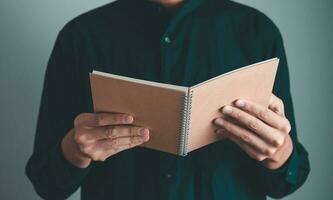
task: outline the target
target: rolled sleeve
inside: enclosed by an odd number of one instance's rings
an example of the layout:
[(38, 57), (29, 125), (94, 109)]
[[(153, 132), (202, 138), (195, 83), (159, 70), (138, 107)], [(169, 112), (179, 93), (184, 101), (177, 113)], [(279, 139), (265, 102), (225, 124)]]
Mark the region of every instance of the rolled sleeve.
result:
[(61, 143), (58, 143), (54, 148), (52, 151), (53, 152), (52, 161), (53, 159), (53, 164), (51, 165), (53, 169), (53, 171), (57, 171), (57, 174), (59, 174), (61, 178), (60, 177), (57, 181), (58, 185), (64, 186), (64, 188), (68, 188), (73, 186), (77, 184), (77, 180), (82, 180), (90, 170), (90, 169), (92, 165), (90, 165), (86, 168), (79, 168), (75, 166), (65, 159), (61, 147)]
[(33, 153), (26, 166), (26, 174), (32, 183), (37, 193), (42, 197), (46, 199), (65, 199), (79, 188), (84, 177), (89, 172), (89, 168), (83, 169), (77, 168), (68, 162), (63, 156), (60, 144), (63, 138), (73, 126), (73, 121), (75, 117), (85, 109), (84, 105), (80, 103), (84, 97), (79, 91), (83, 91), (82, 86), (79, 81), (77, 65), (75, 59), (74, 39), (71, 28), (68, 24), (59, 33), (52, 52), (46, 69), (38, 118)]
[(270, 30), (267, 38), (272, 38), (270, 45), (271, 52), (266, 53), (268, 57), (278, 57), (280, 60), (273, 89), (273, 92), (277, 97), (281, 99), (284, 105), (285, 115), (291, 125), (290, 135), (293, 145), (293, 150), (286, 163), (278, 169), (272, 170), (265, 168), (261, 163), (257, 163), (260, 174), (262, 178), (262, 186), (266, 191), (266, 195), (276, 198), (280, 198), (292, 193), (300, 187), (306, 180), (310, 171), (310, 166), (308, 157), (308, 153), (298, 139), (298, 135), (296, 126), (293, 102), (290, 90), (290, 85), (289, 70), (282, 37), (280, 32), (276, 26), (271, 22), (268, 30)]
[(308, 162), (308, 154), (300, 143), (296, 146), (294, 146), (293, 150), (290, 156), (286, 162), (279, 168), (274, 170), (269, 169), (265, 167), (260, 163), (257, 163), (259, 169), (263, 178), (263, 182), (266, 188), (267, 194), (272, 197), (279, 198), (284, 196), (293, 192), (302, 185), (305, 181), (310, 169)]

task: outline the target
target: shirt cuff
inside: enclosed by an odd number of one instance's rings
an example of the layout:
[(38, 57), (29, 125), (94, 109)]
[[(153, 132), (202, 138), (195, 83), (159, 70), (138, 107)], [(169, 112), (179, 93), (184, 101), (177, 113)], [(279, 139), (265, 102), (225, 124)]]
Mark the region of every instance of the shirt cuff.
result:
[(90, 171), (91, 165), (90, 165), (86, 168), (81, 168), (77, 167), (69, 162), (64, 156), (61, 147), (61, 142), (60, 142), (52, 149), (53, 155), (54, 156), (50, 156), (50, 162), (52, 162), (53, 171), (57, 172), (57, 176), (55, 178), (58, 186), (60, 186), (63, 188), (75, 187), (79, 185), (83, 179), (88, 173)]
[(291, 154), (288, 159), (280, 168), (272, 170), (272, 169), (267, 168), (260, 163), (258, 163), (260, 169), (264, 174), (265, 177), (269, 179), (274, 179), (276, 178), (281, 180), (281, 178), (285, 180), (289, 183), (293, 185), (295, 185), (297, 182), (297, 174), (298, 170), (299, 156), (296, 148), (294, 145), (294, 147)]

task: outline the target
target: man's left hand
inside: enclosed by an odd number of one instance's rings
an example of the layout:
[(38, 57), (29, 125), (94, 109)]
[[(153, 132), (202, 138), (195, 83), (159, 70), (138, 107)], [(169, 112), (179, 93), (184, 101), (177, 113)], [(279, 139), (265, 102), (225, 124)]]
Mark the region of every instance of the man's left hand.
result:
[(283, 101), (272, 93), (268, 108), (248, 100), (240, 99), (234, 102), (234, 105), (227, 105), (222, 107), (221, 111), (227, 116), (236, 121), (236, 123), (221, 117), (214, 120), (214, 123), (220, 127), (216, 131), (216, 132), (236, 143), (241, 148), (251, 157), (256, 160), (261, 162), (266, 168), (274, 170), (282, 166), (288, 159), (292, 152), (293, 147), (291, 138), (289, 134), (291, 127), (289, 120), (285, 116)]

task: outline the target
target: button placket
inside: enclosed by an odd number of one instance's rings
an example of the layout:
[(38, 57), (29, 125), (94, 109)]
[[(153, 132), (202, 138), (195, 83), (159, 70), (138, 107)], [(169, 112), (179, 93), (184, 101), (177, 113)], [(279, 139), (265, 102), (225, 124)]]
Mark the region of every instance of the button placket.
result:
[(172, 45), (171, 42), (172, 42), (171, 38), (169, 34), (164, 34), (162, 38), (160, 39), (161, 41), (161, 78), (162, 76), (161, 81), (162, 81), (166, 83), (171, 83), (169, 82), (168, 71), (168, 61), (170, 60), (169, 57), (172, 56), (172, 52), (170, 52), (172, 47), (170, 46)]

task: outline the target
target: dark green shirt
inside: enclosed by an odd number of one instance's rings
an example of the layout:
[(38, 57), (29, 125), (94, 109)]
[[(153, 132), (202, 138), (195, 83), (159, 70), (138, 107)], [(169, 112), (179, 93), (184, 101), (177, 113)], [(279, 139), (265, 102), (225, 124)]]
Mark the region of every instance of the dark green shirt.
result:
[[(172, 200), (197, 199), (220, 200), (224, 199), (249, 200), (266, 199), (267, 195), (273, 197), (282, 197), (293, 192), (304, 183), (310, 170), (307, 152), (298, 141), (291, 95), (288, 66), (282, 39), (279, 30), (267, 16), (255, 9), (228, 0), (186, 0), (180, 9), (173, 15), (161, 5), (147, 0), (119, 0), (83, 14), (68, 22), (59, 33), (47, 66), (43, 88), (33, 153), (26, 166), (26, 173), (40, 196), (47, 199), (65, 199), (81, 186), (82, 199), (101, 199), (124, 200), (140, 199), (155, 200), (159, 199)], [(280, 61), (273, 93), (284, 101), (286, 115), (292, 126), (291, 132), (294, 148), (291, 156), (283, 166), (276, 170), (266, 169), (258, 162), (252, 159), (234, 143), (225, 139), (191, 152), (185, 157), (178, 156), (138, 147), (121, 152), (109, 158), (104, 162), (93, 162), (88, 168), (80, 169), (74, 166), (64, 159), (60, 146), (61, 140), (73, 125), (73, 119), (80, 113), (93, 111), (89, 79), (89, 74), (93, 69), (147, 80), (186, 86), (190, 86), (231, 70), (278, 56)]]

